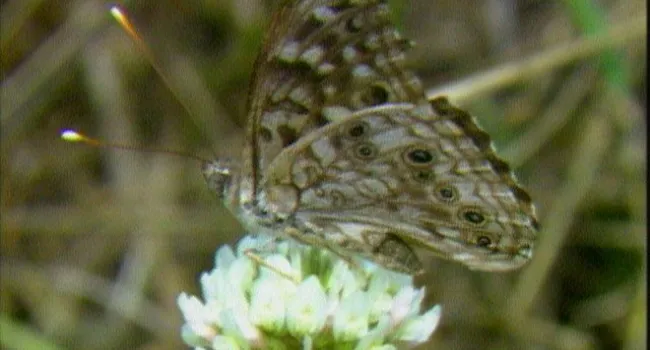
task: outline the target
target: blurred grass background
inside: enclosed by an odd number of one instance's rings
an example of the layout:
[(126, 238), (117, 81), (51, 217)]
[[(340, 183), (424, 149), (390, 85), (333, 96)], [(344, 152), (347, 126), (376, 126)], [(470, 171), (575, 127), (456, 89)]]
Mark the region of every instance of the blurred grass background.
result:
[[(1, 222), (0, 335), (2, 349), (182, 349), (179, 332), (182, 321), (175, 299), (182, 290), (197, 294), (198, 275), (212, 267), (213, 254), (221, 244), (236, 242), (243, 229), (205, 187), (197, 161), (173, 156), (92, 148), (59, 141), (59, 130), (71, 127), (100, 139), (131, 145), (182, 150), (209, 158), (215, 155), (238, 157), (243, 141), (249, 78), (273, 5), (261, 0), (132, 1), (123, 3), (169, 80), (166, 85), (142, 52), (108, 14), (108, 2), (96, 0), (49, 1), (37, 0), (0, 1), (2, 202)], [(562, 1), (522, 0), (392, 0), (396, 20), (405, 36), (416, 41), (408, 62), (432, 91), (445, 93), (478, 118), (537, 202), (542, 228), (533, 262), (520, 271), (502, 274), (472, 272), (458, 265), (421, 254), (429, 269), (417, 282), (427, 288), (427, 304), (443, 304), (443, 321), (427, 349), (644, 349), (646, 341), (646, 88), (646, 2), (641, 0)], [(543, 65), (526, 64), (541, 56)]]

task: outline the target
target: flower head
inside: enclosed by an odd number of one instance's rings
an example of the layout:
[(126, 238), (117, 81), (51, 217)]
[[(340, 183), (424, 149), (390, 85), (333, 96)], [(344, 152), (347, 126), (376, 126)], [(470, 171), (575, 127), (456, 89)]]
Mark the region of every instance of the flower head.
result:
[[(441, 307), (436, 306), (421, 315), (420, 311), (425, 289), (414, 289), (412, 277), (386, 270), (370, 263), (364, 263), (353, 267), (330, 251), (287, 241), (272, 244), (272, 254), (268, 253), (269, 243), (267, 237), (248, 236), (241, 240), (235, 252), (228, 245), (219, 249), (215, 258), (215, 269), (201, 275), (202, 299), (182, 293), (178, 298), (178, 304), (185, 318), (182, 334), (183, 339), (188, 345), (202, 349), (338, 349), (393, 349), (420, 344), (428, 340), (440, 321)], [(248, 252), (263, 246), (263, 259)]]

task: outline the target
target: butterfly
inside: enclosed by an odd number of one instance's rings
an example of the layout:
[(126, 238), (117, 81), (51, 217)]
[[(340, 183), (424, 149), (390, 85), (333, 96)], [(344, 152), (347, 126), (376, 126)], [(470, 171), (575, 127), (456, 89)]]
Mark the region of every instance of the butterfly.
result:
[(418, 248), (478, 270), (501, 271), (516, 269), (531, 259), (538, 225), (531, 198), (517, 183), (508, 165), (496, 156), (488, 135), (477, 126), (469, 114), (452, 106), (444, 96), (427, 101), (419, 78), (403, 67), (405, 54), (412, 44), (401, 36), (390, 22), (388, 5), (382, 0), (298, 0), (286, 3), (275, 13), (256, 64), (249, 99), (247, 140), (241, 159), (237, 161), (220, 159), (203, 164), (203, 173), (209, 186), (250, 231), (286, 238), (329, 250), (344, 258), (362, 257), (393, 271), (411, 274), (419, 273), (424, 269), (414, 250)]

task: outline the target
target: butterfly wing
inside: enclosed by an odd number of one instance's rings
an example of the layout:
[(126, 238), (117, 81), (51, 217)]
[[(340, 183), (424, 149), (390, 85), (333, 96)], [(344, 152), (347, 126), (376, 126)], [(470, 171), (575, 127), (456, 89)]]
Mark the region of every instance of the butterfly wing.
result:
[(410, 46), (410, 42), (401, 38), (394, 28), (390, 25), (388, 8), (384, 1), (374, 0), (349, 1), (333, 0), (309, 0), (305, 1), (291, 1), (275, 14), (261, 53), (258, 58), (251, 88), (249, 115), (248, 146), (242, 171), (245, 182), (242, 191), (246, 192), (244, 202), (258, 195), (263, 174), (275, 157), (284, 149), (311, 132), (362, 108), (393, 102), (417, 102), (425, 99), (420, 82), (412, 73), (403, 69), (402, 64), (405, 50)]
[(461, 262), (472, 268), (486, 270), (510, 270), (520, 266), (530, 259), (537, 227), (534, 209), (529, 196), (519, 187), (506, 163), (496, 157), (487, 134), (479, 129), (468, 114), (451, 106), (443, 97), (424, 104), (394, 104), (361, 110), (343, 120), (314, 131), (287, 148), (270, 164), (265, 181), (267, 207), (282, 217), (287, 218), (306, 235), (313, 235), (350, 255), (358, 254), (394, 270), (413, 272), (420, 265), (408, 246), (418, 246), (449, 259)]

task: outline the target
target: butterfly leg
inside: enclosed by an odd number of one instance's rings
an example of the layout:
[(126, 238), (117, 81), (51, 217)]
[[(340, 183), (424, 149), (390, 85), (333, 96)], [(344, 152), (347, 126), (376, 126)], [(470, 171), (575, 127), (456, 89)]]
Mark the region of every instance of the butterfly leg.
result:
[(277, 268), (270, 264), (260, 255), (258, 250), (253, 248), (245, 249), (244, 253), (247, 257), (256, 263), (267, 268), (281, 276), (297, 284), (301, 282), (300, 278), (296, 277)]

